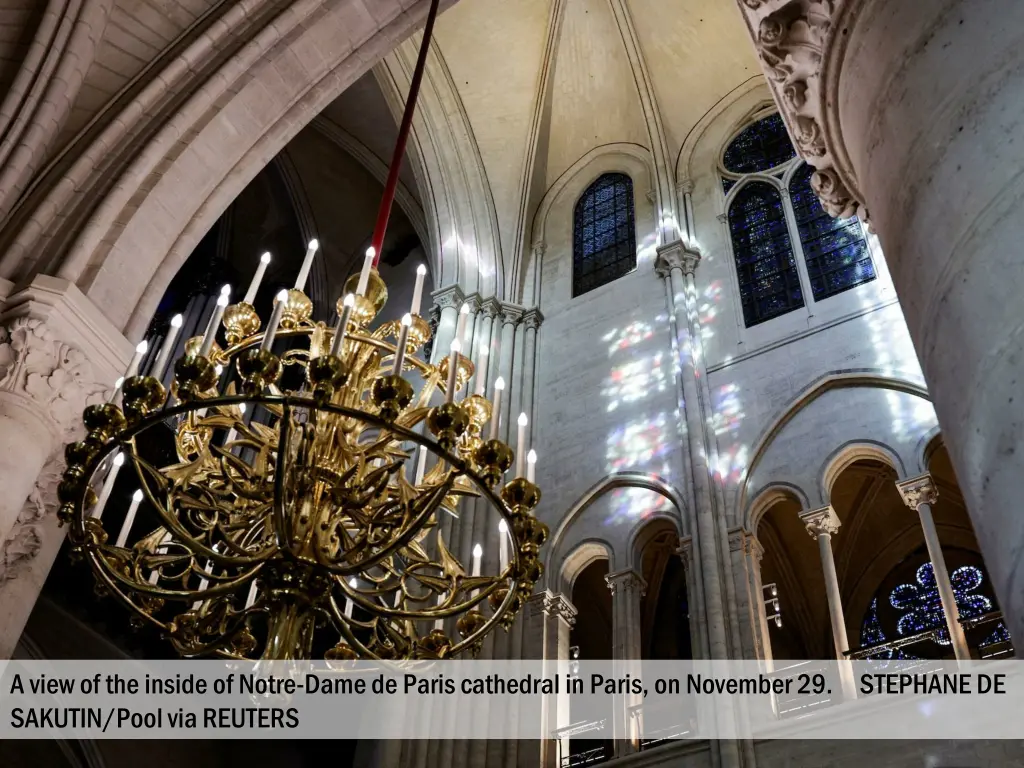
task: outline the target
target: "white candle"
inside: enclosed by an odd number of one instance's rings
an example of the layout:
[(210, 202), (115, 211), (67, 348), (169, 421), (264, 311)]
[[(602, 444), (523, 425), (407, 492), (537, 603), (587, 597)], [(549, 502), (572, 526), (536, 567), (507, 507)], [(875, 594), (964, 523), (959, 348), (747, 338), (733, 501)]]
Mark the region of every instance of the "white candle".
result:
[[(154, 568), (151, 573), (148, 582), (151, 585), (155, 585), (158, 583), (160, 574), (158, 569)], [(158, 553), (163, 545), (170, 541), (171, 537), (171, 532), (167, 531), (162, 538), (160, 543), (156, 549), (156, 553)]]
[(416, 486), (420, 485), (423, 481), (425, 473), (427, 456), (428, 452), (426, 446), (419, 446), (419, 451), (418, 462), (414, 482)]
[(224, 284), (220, 290), (220, 295), (230, 297), (232, 290), (230, 284)]
[(509, 543), (508, 536), (508, 526), (506, 520), (502, 519), (499, 522), (499, 546), (500, 568), (502, 572), (509, 566), (509, 552), (508, 547)]
[(405, 358), (407, 341), (412, 319), (411, 314), (406, 313), (401, 320), (401, 328), (398, 339), (396, 353), (392, 373), (392, 375), (401, 375)]
[(528, 422), (528, 418), (525, 413), (521, 413), (518, 418), (517, 446), (516, 447), (516, 477), (522, 477), (524, 473), (525, 455), (526, 429)]
[(136, 346), (135, 351), (124, 374), (116, 388), (115, 392), (111, 399), (112, 403), (119, 393), (125, 379), (131, 378), (137, 375), (139, 366), (143, 357), (148, 350), (148, 341), (143, 340)]
[(251, 607), (255, 602), (257, 596), (258, 590), (257, 581), (254, 577), (250, 587), (245, 605), (246, 609)]
[(343, 311), (336, 329), (330, 353), (333, 356), (339, 357), (342, 349), (344, 338), (354, 305), (355, 301), (355, 294), (348, 294), (344, 297), (343, 304)]
[(470, 307), (468, 303), (464, 303), (461, 307), (459, 314), (455, 338), (462, 344), (464, 341)]
[(106, 477), (96, 504), (92, 511), (91, 516), (96, 519), (100, 519), (111, 493), (119, 471), (124, 462), (124, 457), (123, 453), (119, 452), (114, 456), (111, 468)]
[(116, 547), (124, 547), (139, 506), (144, 497), (142, 489), (138, 489), (133, 493), (132, 501), (115, 544)]
[(372, 245), (366, 252), (362, 269), (358, 283), (356, 293), (360, 296), (364, 295), (367, 287), (370, 273), (376, 253)]
[(498, 438), (498, 431), (500, 420), (500, 410), (502, 393), (505, 387), (504, 379), (499, 376), (494, 383), (494, 394), (492, 406), (492, 414), (490, 424), (490, 429), (489, 440), (495, 440)]
[[(351, 619), (353, 614), (354, 603), (351, 597), (347, 597), (344, 612), (346, 618)], [(353, 577), (349, 582), (349, 587), (353, 589), (353, 590), (357, 588), (357, 580)]]
[(114, 386), (112, 394), (108, 402), (111, 403), (115, 403), (120, 395), (123, 384), (125, 380), (123, 376), (117, 379)]
[(151, 370), (151, 375), (157, 379), (162, 381), (181, 328), (183, 323), (183, 315), (177, 314), (172, 317), (161, 349)]
[(537, 455), (535, 450), (531, 449), (527, 456), (527, 480), (531, 483), (535, 482)]
[(260, 285), (265, 274), (267, 267), (271, 260), (271, 253), (265, 252), (260, 258), (260, 262), (246, 293), (243, 299), (243, 303), (252, 305), (254, 301)]
[(481, 396), (485, 394), (486, 378), (486, 374), (488, 355), (488, 348), (486, 344), (480, 344), (479, 353), (476, 363), (475, 377), (476, 381), (475, 394)]
[(459, 359), (459, 354), (461, 350), (461, 343), (457, 337), (456, 339), (452, 341), (450, 349), (448, 377), (446, 385), (446, 403), (453, 403), (457, 382), (457, 375)]
[(198, 353), (200, 357), (204, 357), (208, 356), (215, 340), (217, 330), (229, 301), (229, 296), (222, 293), (218, 298), (217, 302), (204, 336)]
[(288, 297), (288, 290), (280, 290), (276, 296), (273, 311), (260, 347), (261, 351), (269, 351), (273, 345), (282, 317)]
[(410, 314), (415, 315), (419, 315), (420, 313), (425, 276), (427, 272), (426, 265), (420, 264), (417, 268), (412, 302)]
[[(473, 560), (471, 577), (479, 577), (480, 575), (483, 550), (480, 544), (476, 543), (472, 551)], [(474, 589), (472, 592), (472, 597), (474, 598), (479, 594), (479, 589)]]
[(304, 290), (304, 287), (307, 280), (311, 265), (319, 246), (317, 238), (309, 242), (306, 253), (295, 284), (295, 289), (300, 291)]
[[(444, 618), (439, 618), (435, 620), (434, 629), (443, 631), (444, 627)], [(438, 595), (437, 604), (438, 608), (442, 606), (444, 601), (444, 593)]]

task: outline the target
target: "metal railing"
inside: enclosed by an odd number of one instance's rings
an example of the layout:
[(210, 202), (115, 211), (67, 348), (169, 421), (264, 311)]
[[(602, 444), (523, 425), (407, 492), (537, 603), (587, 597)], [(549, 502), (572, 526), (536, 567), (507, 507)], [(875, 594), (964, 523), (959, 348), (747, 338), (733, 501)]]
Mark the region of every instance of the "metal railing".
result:
[(552, 732), (552, 737), (559, 741), (559, 768), (579, 768), (583, 766), (595, 765), (611, 759), (611, 753), (606, 744), (573, 754), (562, 755), (561, 751), (564, 740), (592, 733), (601, 733), (605, 732), (607, 721), (604, 719), (591, 721), (585, 721), (571, 724)]
[[(860, 647), (846, 652), (847, 658), (854, 660), (875, 659), (890, 656), (898, 650), (925, 642), (936, 642), (945, 627), (941, 626), (873, 645)], [(1002, 658), (1013, 655), (1013, 647), (1009, 641), (1000, 641), (978, 646), (979, 657), (983, 659)], [(959, 620), (965, 632), (988, 625), (993, 625), (1002, 620), (1003, 616), (999, 610)], [(951, 647), (948, 655), (952, 655)]]

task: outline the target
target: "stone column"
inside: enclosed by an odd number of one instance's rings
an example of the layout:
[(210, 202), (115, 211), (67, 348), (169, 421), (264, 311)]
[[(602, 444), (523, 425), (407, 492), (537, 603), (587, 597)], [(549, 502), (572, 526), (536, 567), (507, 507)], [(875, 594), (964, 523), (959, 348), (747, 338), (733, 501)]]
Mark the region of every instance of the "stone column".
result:
[[(545, 673), (551, 670), (550, 666), (569, 659), (570, 633), (575, 623), (577, 610), (564, 595), (543, 590), (527, 600), (521, 619), (517, 623), (522, 625), (522, 659), (543, 659)], [(515, 749), (507, 749), (505, 768), (515, 768), (516, 764), (524, 766), (539, 766), (543, 768), (557, 768), (558, 763), (559, 745), (553, 738), (544, 740), (519, 742)], [(570, 696), (565, 692), (559, 695), (545, 700), (538, 715), (543, 723), (543, 732), (550, 733), (570, 723)], [(564, 743), (563, 750), (567, 755), (568, 743)]]
[[(639, 673), (642, 650), (641, 641), (641, 626), (642, 620), (641, 601), (646, 591), (647, 586), (641, 575), (631, 569), (608, 574), (605, 578), (612, 594), (612, 653), (616, 677)], [(639, 735), (633, 727), (635, 721), (630, 715), (631, 708), (642, 703), (642, 696), (629, 695), (615, 698), (615, 710), (613, 714), (613, 731), (615, 742), (615, 753), (617, 757), (633, 753), (639, 749)]]
[(431, 362), (435, 363), (449, 354), (451, 342), (454, 338), (459, 311), (464, 299), (461, 288), (457, 285), (451, 285), (433, 292), (432, 296), (435, 306), (440, 309), (440, 317), (434, 339), (431, 356)]
[(10, 657), (65, 535), (56, 520), (56, 486), (63, 468), (63, 446), (82, 434), (81, 417), (85, 406), (103, 401), (131, 355), (131, 347), (77, 287), (67, 281), (40, 275), (26, 288), (8, 297), (0, 317), (0, 488), (4, 489), (0, 497), (0, 658)]
[(932, 507), (937, 499), (938, 491), (929, 473), (896, 484), (905, 503), (912, 509), (916, 509), (920, 519), (941, 602), (946, 623), (957, 661), (965, 661), (971, 658), (964, 632), (959, 620), (959, 613), (932, 512)]
[(816, 510), (811, 510), (800, 513), (800, 518), (809, 533), (818, 543), (825, 583), (836, 656), (840, 663), (840, 677), (845, 698), (855, 698), (855, 691), (851, 668), (846, 660), (845, 653), (849, 648), (840, 590), (830, 538), (837, 533), (841, 525), (840, 520), (830, 505)]
[(543, 321), (543, 315), (537, 307), (523, 313), (522, 322), (524, 329), (524, 352), (523, 356), (524, 364), (522, 384), (522, 395), (523, 411), (527, 413), (530, 419), (527, 434), (527, 444), (531, 446), (537, 444), (535, 425), (536, 410), (535, 405), (535, 386), (538, 331)]
[(738, 586), (737, 595), (737, 611), (741, 617), (741, 634), (744, 658), (770, 661), (771, 655), (763, 593), (761, 588), (760, 565), (763, 554), (763, 548), (752, 533), (742, 528), (730, 530), (729, 540), (732, 564)]
[(1019, 513), (1020, 479), (1024, 473), (1024, 420), (1020, 416), (1024, 365), (1022, 241), (1024, 237), (1024, 142), (1018, 139), (1024, 120), (1024, 48), (1020, 44), (1024, 3), (1008, 0), (895, 3), (882, 0), (847, 0), (843, 2), (738, 0), (781, 110), (801, 154), (817, 169), (811, 184), (833, 216), (867, 215), (880, 240), (967, 507), (1015, 645), (1024, 648), (1024, 568), (1018, 567), (1024, 546), (1024, 515)]
[[(516, 328), (522, 316), (522, 309), (510, 304), (502, 304), (499, 369), (499, 375), (504, 378), (506, 387), (501, 408), (499, 438), (507, 442), (514, 443), (516, 432), (514, 424), (519, 413), (512, 413), (512, 403), (518, 400), (518, 392), (513, 389), (513, 371), (515, 356), (515, 344)], [(515, 445), (511, 444), (514, 451)]]
[(713, 492), (707, 446), (704, 436), (704, 429), (698, 405), (699, 397), (693, 345), (695, 312), (689, 312), (684, 272), (693, 273), (700, 259), (700, 254), (677, 243), (659, 249), (655, 270), (666, 280), (671, 311), (673, 315), (682, 388), (683, 406), (695, 504), (696, 544), (703, 590), (709, 654), (712, 659), (729, 659), (724, 598), (713, 504)]

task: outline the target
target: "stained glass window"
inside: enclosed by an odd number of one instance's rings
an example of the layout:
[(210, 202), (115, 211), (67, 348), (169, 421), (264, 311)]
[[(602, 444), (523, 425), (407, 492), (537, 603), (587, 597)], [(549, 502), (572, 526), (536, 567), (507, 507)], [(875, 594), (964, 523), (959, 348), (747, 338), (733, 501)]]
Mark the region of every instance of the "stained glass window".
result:
[(778, 112), (747, 126), (728, 146), (723, 157), (725, 169), (733, 173), (744, 174), (767, 171), (780, 165), (796, 156), (784, 123)]
[(574, 216), (573, 297), (579, 296), (608, 283), (632, 271), (636, 266), (636, 244), (633, 187), (629, 176), (617, 172), (601, 175), (587, 190), (576, 204)]
[[(907, 637), (931, 630), (937, 630), (933, 641), (946, 648), (951, 645), (932, 564), (926, 561), (916, 570), (914, 582), (900, 584), (890, 591), (887, 601), (895, 610), (896, 620), (894, 636)], [(983, 592), (984, 572), (975, 565), (964, 565), (952, 571), (950, 578), (960, 619), (966, 619), (983, 615), (995, 609), (993, 600)], [(878, 645), (894, 638), (887, 637), (879, 618), (878, 596), (872, 602), (863, 622), (861, 632), (861, 643), (863, 647)], [(1009, 633), (1000, 620), (994, 628), (980, 639), (980, 646), (1009, 641)], [(928, 650), (915, 645), (887, 651), (869, 658), (895, 658), (908, 659), (919, 658), (912, 652)]]
[(781, 196), (776, 188), (765, 182), (751, 182), (741, 189), (730, 206), (728, 218), (739, 282), (742, 307), (746, 326), (752, 326), (800, 307), (804, 304)]
[(814, 299), (818, 301), (874, 279), (876, 275), (860, 222), (855, 218), (843, 220), (832, 218), (822, 207), (810, 184), (813, 168), (805, 164), (795, 174), (790, 184), (790, 192)]

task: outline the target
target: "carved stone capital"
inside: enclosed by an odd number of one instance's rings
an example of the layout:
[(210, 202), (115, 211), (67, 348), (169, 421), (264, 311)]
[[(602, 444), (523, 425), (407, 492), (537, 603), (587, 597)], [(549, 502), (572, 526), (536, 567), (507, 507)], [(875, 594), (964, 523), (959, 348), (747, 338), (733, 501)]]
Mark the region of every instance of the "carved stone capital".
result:
[(920, 476), (895, 483), (906, 505), (916, 511), (921, 504), (927, 504), (932, 505), (936, 503), (938, 496), (938, 489), (930, 474), (926, 473)]
[(754, 557), (759, 562), (761, 561), (764, 551), (762, 546), (754, 534), (743, 528), (734, 528), (729, 533), (730, 551), (734, 552), (741, 551), (744, 555)]
[(493, 296), (481, 302), (480, 309), (481, 314), (490, 318), (493, 319), (502, 315), (500, 302)]
[(664, 278), (668, 277), (673, 269), (678, 269), (685, 275), (693, 275), (702, 258), (700, 251), (694, 246), (684, 244), (682, 240), (676, 240), (672, 242), (658, 247), (655, 263), (655, 270), (658, 275)]
[(823, 63), (830, 60), (829, 51), (835, 43), (837, 29), (850, 22), (848, 18), (840, 23), (838, 18), (852, 3), (842, 3), (838, 0), (737, 0), (753, 34), (756, 49), (780, 110), (800, 156), (817, 170), (810, 183), (829, 215), (844, 218), (859, 215), (866, 223), (867, 213), (855, 192), (856, 179), (846, 160), (847, 154), (837, 131), (827, 132), (823, 126), (838, 125), (834, 102), (824, 91), (827, 85), (823, 76)]
[(469, 304), (471, 314), (476, 314), (479, 310), (482, 303), (481, 296), (477, 293), (473, 293), (464, 298), (463, 304)]
[(682, 562), (684, 570), (689, 574), (693, 563), (693, 538), (688, 536), (680, 538), (679, 547), (674, 551), (680, 558)]
[(685, 195), (690, 194), (694, 191), (694, 182), (690, 179), (686, 178), (679, 181), (677, 188), (680, 193)]
[(546, 245), (545, 241), (541, 240), (536, 240), (532, 245), (532, 250), (535, 258), (542, 258), (546, 251)]
[(809, 535), (815, 540), (820, 536), (825, 535), (832, 536), (839, 532), (841, 522), (831, 505), (815, 510), (811, 510), (800, 513), (799, 517), (804, 524)]
[(460, 287), (456, 284), (436, 290), (431, 294), (434, 304), (442, 309), (454, 308), (458, 310), (464, 301), (465, 297)]
[(72, 283), (40, 275), (29, 287), (9, 297), (0, 316), (0, 392), (17, 399), (41, 413), (59, 441), (67, 441), (81, 426), (82, 412), (87, 405), (102, 402), (109, 394), (116, 379), (130, 355), (127, 342)]
[(522, 306), (504, 302), (500, 302), (500, 313), (504, 325), (518, 325), (523, 318), (525, 310)]
[(539, 308), (532, 308), (523, 313), (521, 321), (527, 329), (537, 331), (543, 322), (544, 317)]
[(606, 583), (614, 596), (615, 594), (625, 595), (635, 591), (640, 597), (646, 594), (647, 584), (640, 574), (630, 568), (626, 570), (610, 573), (605, 576)]
[(560, 619), (570, 627), (574, 626), (576, 621), (577, 610), (565, 596), (559, 593), (545, 592), (544, 596), (543, 609), (546, 615)]

